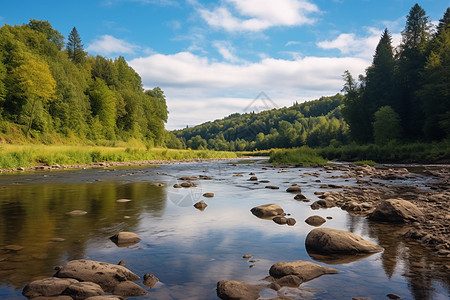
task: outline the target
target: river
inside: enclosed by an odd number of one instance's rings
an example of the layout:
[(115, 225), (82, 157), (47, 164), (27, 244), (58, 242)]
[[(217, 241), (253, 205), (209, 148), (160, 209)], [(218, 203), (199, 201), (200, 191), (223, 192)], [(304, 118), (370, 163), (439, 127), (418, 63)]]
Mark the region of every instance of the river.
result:
[[(90, 259), (116, 264), (122, 260), (126, 262), (126, 267), (141, 277), (146, 273), (154, 273), (160, 281), (147, 295), (129, 299), (218, 299), (215, 292), (217, 281), (224, 279), (231, 279), (259, 285), (267, 275), (271, 265), (280, 261), (306, 260), (338, 269), (340, 274), (326, 275), (300, 285), (299, 289), (283, 288), (282, 292), (295, 299), (350, 299), (354, 297), (369, 297), (373, 299), (387, 299), (386, 295), (392, 293), (407, 299), (448, 299), (450, 295), (449, 273), (441, 272), (442, 266), (449, 263), (417, 243), (400, 238), (396, 227), (369, 222), (366, 218), (353, 216), (338, 208), (311, 210), (310, 203), (294, 200), (293, 195), (284, 191), (293, 183), (300, 185), (305, 196), (313, 201), (318, 199), (314, 192), (323, 190), (319, 187), (324, 183), (351, 186), (357, 184), (354, 178), (343, 179), (341, 171), (328, 171), (322, 168), (273, 168), (257, 160), (250, 160), (177, 163), (158, 166), (53, 171), (0, 175), (0, 299), (25, 299), (21, 294), (23, 287), (33, 280), (54, 275), (54, 267), (75, 259)], [(318, 215), (329, 219), (321, 226), (350, 231), (385, 248), (383, 252), (352, 262), (326, 262), (314, 260), (305, 249), (305, 236), (314, 228), (303, 221), (311, 215)], [(252, 207), (275, 202), (298, 221), (294, 226), (281, 225), (255, 217), (250, 211)], [(108, 238), (120, 231), (130, 231), (138, 234), (143, 241), (128, 247), (118, 247)], [(209, 175), (211, 180), (196, 180), (197, 187), (178, 189), (173, 188), (180, 176)], [(425, 176), (402, 180), (402, 185), (421, 185), (430, 179)], [(277, 297), (277, 291), (265, 289), (261, 291), (261, 298)], [(192, 204), (203, 199), (209, 206), (203, 211), (195, 209)], [(74, 216), (66, 214), (74, 210), (87, 211), (85, 215)], [(267, 184), (281, 187), (277, 191), (265, 188)], [(251, 171), (258, 177), (258, 181), (249, 181)], [(212, 199), (201, 196), (208, 192), (216, 194)], [(241, 257), (251, 253), (253, 262)], [(132, 200), (123, 204), (116, 201), (124, 198)], [(10, 245), (21, 246), (14, 249)]]

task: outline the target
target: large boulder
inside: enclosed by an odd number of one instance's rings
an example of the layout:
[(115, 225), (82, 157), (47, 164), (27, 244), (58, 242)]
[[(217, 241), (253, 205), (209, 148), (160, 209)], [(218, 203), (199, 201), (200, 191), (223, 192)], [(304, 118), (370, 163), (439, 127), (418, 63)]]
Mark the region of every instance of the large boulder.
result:
[(416, 221), (422, 219), (424, 215), (420, 209), (412, 203), (408, 201), (401, 199), (389, 199), (382, 202), (368, 218), (372, 220), (392, 222), (405, 222)]
[(79, 280), (66, 278), (65, 279), (53, 277), (43, 278), (45, 279), (37, 280), (33, 281), (25, 286), (22, 292), (24, 296), (29, 298), (42, 297), (49, 297), (61, 295), (67, 287), (73, 283), (77, 283)]
[(113, 290), (119, 283), (127, 280), (134, 281), (139, 280), (139, 276), (122, 266), (107, 263), (88, 260), (73, 260), (62, 266), (60, 266), (54, 276), (61, 278), (73, 278), (82, 281), (94, 282), (100, 285), (104, 291), (109, 292)]
[(220, 299), (227, 300), (251, 300), (260, 298), (259, 292), (259, 288), (244, 282), (232, 280), (222, 280), (217, 283), (217, 295)]
[(284, 210), (278, 205), (274, 204), (266, 204), (264, 205), (258, 206), (251, 209), (251, 212), (256, 216), (262, 218), (269, 218), (284, 214)]
[(124, 247), (133, 245), (141, 241), (141, 239), (136, 233), (128, 232), (119, 232), (119, 233), (111, 237), (110, 239), (120, 247)]
[(303, 282), (311, 280), (325, 274), (335, 274), (340, 272), (335, 269), (321, 266), (317, 264), (310, 262), (298, 260), (299, 261), (285, 262), (279, 262), (271, 266), (269, 273), (272, 277), (277, 278), (282, 278), (289, 275), (293, 275), (299, 277), (301, 280)]
[(307, 235), (305, 243), (308, 252), (326, 254), (347, 254), (368, 253), (372, 253), (381, 251), (384, 249), (372, 243), (351, 232), (327, 228), (318, 228), (313, 230)]

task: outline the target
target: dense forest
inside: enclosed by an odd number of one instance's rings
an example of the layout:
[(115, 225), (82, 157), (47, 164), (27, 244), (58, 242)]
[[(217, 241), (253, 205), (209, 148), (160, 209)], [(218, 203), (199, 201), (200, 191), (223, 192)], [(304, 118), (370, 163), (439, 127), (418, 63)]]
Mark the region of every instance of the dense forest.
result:
[(348, 143), (348, 126), (342, 118), (341, 113), (344, 97), (339, 94), (331, 97), (323, 97), (317, 100), (294, 105), (288, 108), (274, 109), (257, 113), (233, 114), (223, 119), (205, 123), (191, 128), (175, 131), (175, 135), (186, 144), (188, 148), (197, 149), (208, 148), (218, 150), (229, 150), (236, 151), (261, 149), (298, 147), (303, 145), (316, 146), (330, 145), (330, 143), (339, 144)]
[(365, 75), (359, 75), (357, 82), (347, 70), (343, 76), (344, 82), (343, 95), (337, 95), (280, 109), (275, 109), (258, 113), (235, 114), (223, 119), (176, 131), (175, 134), (189, 147), (196, 149), (206, 148), (221, 150), (247, 150), (296, 147), (307, 145), (312, 147), (323, 146), (337, 146), (351, 142), (362, 144), (373, 143), (380, 145), (396, 142), (402, 143), (439, 141), (450, 137), (450, 7), (446, 10), (437, 27), (433, 27), (424, 10), (417, 3), (411, 9), (407, 17), (405, 28), (402, 32), (402, 42), (396, 49), (392, 45), (391, 36), (387, 28), (383, 33), (374, 53), (372, 65), (367, 68)]
[(402, 43), (394, 50), (392, 46), (390, 33), (386, 29), (383, 33), (375, 51), (372, 65), (367, 69), (365, 75), (360, 75), (357, 82), (347, 70), (344, 75), (345, 84), (343, 90), (345, 94), (345, 104), (342, 112), (350, 127), (350, 133), (353, 140), (362, 143), (374, 142), (380, 144), (398, 139), (408, 142), (421, 140), (426, 141), (437, 141), (450, 137), (450, 7), (434, 29), (426, 12), (416, 3), (411, 9), (407, 17), (406, 25), (402, 33)]
[(164, 129), (168, 114), (164, 93), (159, 87), (144, 91), (140, 77), (127, 63), (123, 57), (108, 59), (101, 56), (91, 56), (84, 51), (81, 38), (74, 26), (65, 43), (65, 37), (46, 21), (31, 20), (28, 24), (17, 26), (4, 25), (0, 30), (0, 142), (13, 142), (32, 141), (48, 143), (78, 141), (98, 143), (117, 140), (128, 141), (132, 139), (143, 141), (149, 146), (163, 146), (174, 139), (178, 142), (173, 135)]

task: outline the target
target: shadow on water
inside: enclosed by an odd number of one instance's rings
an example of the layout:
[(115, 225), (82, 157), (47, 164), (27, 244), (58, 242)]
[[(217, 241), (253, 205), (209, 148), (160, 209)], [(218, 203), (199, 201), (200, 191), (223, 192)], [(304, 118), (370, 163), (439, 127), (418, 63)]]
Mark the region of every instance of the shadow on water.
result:
[[(8, 284), (16, 288), (21, 288), (24, 284), (37, 277), (52, 275), (52, 267), (69, 260), (85, 258), (87, 245), (101, 239), (105, 241), (111, 236), (119, 231), (132, 231), (138, 226), (140, 215), (144, 212), (157, 216), (161, 216), (165, 208), (166, 190), (149, 183), (134, 183), (120, 184), (114, 183), (58, 184), (43, 183), (45, 184), (20, 184), (1, 187), (0, 201), (0, 282)], [(66, 214), (74, 210), (87, 211), (85, 215), (73, 215)], [(126, 203), (119, 203), (115, 200), (125, 198), (132, 200)], [(7, 247), (11, 245), (20, 247)]]

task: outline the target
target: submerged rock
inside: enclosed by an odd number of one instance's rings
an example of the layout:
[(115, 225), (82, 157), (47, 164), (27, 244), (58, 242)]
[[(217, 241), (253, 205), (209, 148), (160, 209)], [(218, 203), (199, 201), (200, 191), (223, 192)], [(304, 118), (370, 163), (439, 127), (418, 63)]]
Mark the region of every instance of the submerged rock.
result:
[(327, 228), (318, 228), (313, 230), (307, 235), (305, 243), (308, 252), (324, 254), (340, 254), (338, 253), (346, 254), (369, 253), (378, 252), (384, 249), (372, 243), (351, 232)]
[(412, 203), (406, 200), (400, 199), (390, 199), (382, 202), (368, 218), (372, 220), (392, 222), (407, 222), (421, 220), (424, 215), (420, 209)]
[(114, 287), (121, 282), (126, 280), (135, 281), (139, 280), (139, 276), (122, 266), (102, 262), (87, 260), (73, 260), (58, 268), (58, 270), (54, 276), (61, 278), (73, 278), (82, 281), (94, 282), (98, 284), (107, 292), (112, 291)]
[(141, 239), (137, 234), (130, 232), (121, 232), (109, 238), (118, 246), (121, 247), (131, 246), (141, 241)]
[(214, 193), (205, 193), (204, 192), (203, 197), (210, 198), (214, 197)]
[(78, 210), (73, 210), (73, 211), (66, 213), (69, 215), (77, 216), (78, 215), (84, 215), (88, 213), (86, 211)]
[(251, 300), (260, 298), (259, 292), (259, 288), (244, 282), (232, 280), (222, 280), (217, 283), (217, 295), (220, 299), (227, 300)]
[(335, 274), (340, 272), (335, 269), (321, 266), (317, 264), (310, 262), (298, 260), (299, 261), (285, 262), (279, 262), (271, 266), (269, 273), (272, 277), (277, 278), (281, 278), (290, 275), (296, 276), (302, 280), (302, 282), (308, 281), (323, 275), (326, 274)]
[(279, 205), (275, 204), (266, 204), (264, 205), (258, 206), (251, 209), (251, 212), (256, 216), (262, 218), (268, 218), (273, 217), (284, 214), (284, 211)]

